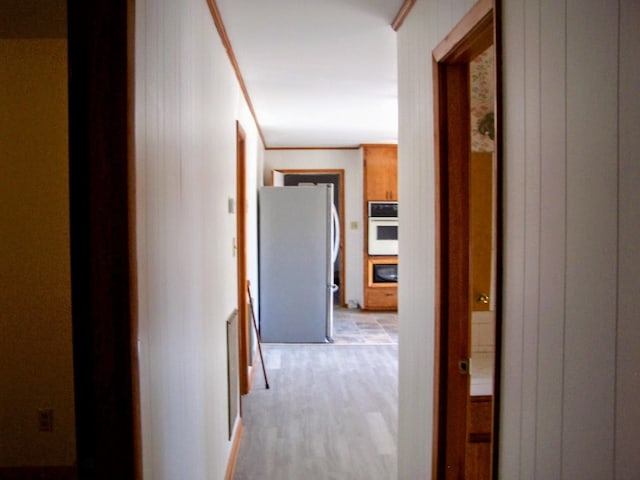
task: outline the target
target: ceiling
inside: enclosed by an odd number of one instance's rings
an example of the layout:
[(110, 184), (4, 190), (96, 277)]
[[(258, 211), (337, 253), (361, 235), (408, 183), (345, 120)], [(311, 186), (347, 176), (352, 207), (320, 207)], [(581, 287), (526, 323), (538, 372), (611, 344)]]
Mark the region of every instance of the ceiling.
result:
[[(215, 0), (264, 140), (267, 147), (351, 147), (367, 143), (397, 143), (397, 88), (396, 33), (390, 26), (405, 0)], [(0, 20), (0, 38), (39, 37), (66, 37), (66, 0), (2, 0)]]
[(367, 143), (397, 143), (397, 85), (396, 34), (391, 25), (404, 0), (215, 0), (267, 147), (349, 147)]

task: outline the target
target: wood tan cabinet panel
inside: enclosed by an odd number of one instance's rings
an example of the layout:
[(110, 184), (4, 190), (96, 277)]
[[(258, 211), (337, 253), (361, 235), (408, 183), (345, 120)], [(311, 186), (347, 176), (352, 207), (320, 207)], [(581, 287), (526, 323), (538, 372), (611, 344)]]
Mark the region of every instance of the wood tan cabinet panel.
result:
[(397, 310), (397, 287), (388, 287), (386, 288), (365, 288), (365, 310)]
[(369, 145), (363, 147), (363, 151), (365, 186), (365, 197), (366, 201), (381, 201), (388, 200), (397, 201), (397, 145)]
[(465, 474), (464, 478), (467, 480), (483, 480), (491, 478), (492, 421), (493, 409), (493, 398), (490, 396), (473, 396), (469, 398), (468, 431), (468, 436), (465, 454)]
[(471, 303), (473, 311), (485, 311), (490, 309), (489, 303), (483, 303), (478, 299), (482, 295), (490, 296), (492, 292), (491, 284), (492, 280), (492, 247), (493, 225), (493, 202), (492, 197), (493, 193), (493, 154), (489, 152), (472, 152), (470, 163), (470, 211), (471, 247)]
[(365, 260), (366, 267), (364, 279), (364, 310), (397, 310), (397, 284), (393, 283), (373, 283), (373, 266), (380, 264), (397, 264), (397, 256), (389, 257), (369, 256)]

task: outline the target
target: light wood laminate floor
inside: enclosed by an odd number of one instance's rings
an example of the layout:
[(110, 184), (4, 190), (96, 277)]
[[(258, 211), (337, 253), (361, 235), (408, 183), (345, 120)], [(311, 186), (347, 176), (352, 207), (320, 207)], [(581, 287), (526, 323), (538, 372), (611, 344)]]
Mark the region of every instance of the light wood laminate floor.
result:
[(241, 442), (234, 479), (241, 480), (385, 480), (397, 477), (397, 345), (369, 345), (311, 344), (301, 345), (263, 344), (263, 351), (270, 387), (266, 390), (259, 365), (251, 393), (243, 397), (244, 434)]

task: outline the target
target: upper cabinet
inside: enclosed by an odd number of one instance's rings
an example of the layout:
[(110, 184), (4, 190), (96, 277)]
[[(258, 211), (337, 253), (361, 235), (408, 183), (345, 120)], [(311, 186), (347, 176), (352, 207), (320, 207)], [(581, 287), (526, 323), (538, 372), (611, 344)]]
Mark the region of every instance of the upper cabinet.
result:
[(369, 201), (381, 201), (390, 200), (397, 201), (397, 145), (363, 145), (365, 199)]

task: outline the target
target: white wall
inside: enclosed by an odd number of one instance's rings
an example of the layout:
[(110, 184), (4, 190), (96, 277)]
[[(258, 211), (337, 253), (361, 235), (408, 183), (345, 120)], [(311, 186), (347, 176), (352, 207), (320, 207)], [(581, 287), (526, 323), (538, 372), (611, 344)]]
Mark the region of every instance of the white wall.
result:
[[(362, 268), (363, 248), (363, 169), (362, 150), (335, 150), (266, 150), (264, 156), (264, 184), (268, 185), (271, 181), (271, 171), (275, 169), (344, 169), (345, 197), (345, 268), (346, 272), (345, 285), (345, 301), (354, 300), (363, 305), (363, 272)], [(350, 229), (351, 222), (358, 222), (358, 229)]]
[(638, 241), (640, 237), (640, 137), (637, 130), (640, 123), (640, 97), (638, 93), (638, 80), (640, 76), (639, 48), (640, 44), (640, 3), (632, 0), (625, 0), (620, 3), (619, 39), (618, 132), (618, 235), (617, 310), (615, 412), (615, 472), (618, 479), (628, 480), (640, 477), (640, 457), (637, 453), (637, 447), (640, 443), (640, 411), (638, 399), (640, 395), (640, 332), (638, 318), (640, 310), (640, 249)]
[(217, 480), (224, 477), (229, 451), (227, 416), (226, 321), (236, 307), (236, 259), (233, 254), (233, 239), (236, 234), (236, 217), (228, 212), (228, 200), (236, 195), (236, 119), (240, 120), (247, 135), (247, 189), (249, 193), (248, 217), (249, 281), (257, 284), (256, 217), (255, 193), (262, 150), (256, 130), (205, 1), (142, 0), (136, 3), (136, 117), (137, 219), (140, 331), (139, 336), (144, 477), (155, 480), (185, 478)]
[(398, 479), (428, 478), (431, 474), (433, 413), (435, 248), (434, 223), (435, 225), (432, 62), (431, 52), (473, 4), (472, 0), (459, 1), (439, 0), (418, 0), (398, 33), (399, 99), (398, 185), (402, 233), (399, 244), (399, 257), (405, 259), (400, 266), (402, 279), (399, 285), (399, 322), (401, 326), (399, 336), (399, 412)]
[[(72, 353), (68, 168), (67, 39), (0, 39), (0, 170), (0, 467), (39, 466), (71, 466), (76, 460)], [(54, 414), (54, 432), (38, 432), (37, 410), (50, 407)]]
[[(635, 0), (595, 1), (503, 0), (504, 155), (504, 321), (502, 395), (500, 443), (500, 478), (628, 479), (639, 478), (640, 408), (640, 334), (638, 329), (640, 253), (636, 242), (640, 233), (639, 142), (640, 107), (637, 93), (640, 8)], [(399, 176), (401, 213), (417, 220), (412, 229), (404, 227), (399, 254), (413, 261), (404, 263), (400, 291), (400, 405), (399, 478), (426, 478), (430, 473), (431, 454), (433, 362), (433, 281), (423, 273), (433, 270), (433, 156), (433, 127), (431, 50), (464, 13), (470, 2), (419, 0), (398, 35), (400, 95)]]

